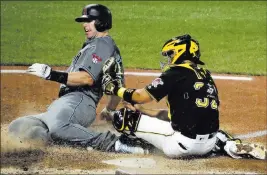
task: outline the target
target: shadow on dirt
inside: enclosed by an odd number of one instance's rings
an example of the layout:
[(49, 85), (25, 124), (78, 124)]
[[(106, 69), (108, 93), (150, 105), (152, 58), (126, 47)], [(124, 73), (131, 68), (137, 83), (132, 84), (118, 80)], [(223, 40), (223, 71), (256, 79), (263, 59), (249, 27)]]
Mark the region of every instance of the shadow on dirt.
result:
[(40, 150), (26, 150), (11, 152), (1, 152), (1, 168), (6, 167), (14, 166), (15, 167), (21, 168), (26, 171), (27, 171), (28, 167), (35, 163), (42, 161), (44, 157), (45, 153), (45, 152), (39, 149)]

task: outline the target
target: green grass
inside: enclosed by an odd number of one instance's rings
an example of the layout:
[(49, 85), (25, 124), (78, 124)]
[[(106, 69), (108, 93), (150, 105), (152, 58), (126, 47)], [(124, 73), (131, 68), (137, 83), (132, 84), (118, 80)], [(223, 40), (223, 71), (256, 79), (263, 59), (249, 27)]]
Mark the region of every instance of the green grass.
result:
[[(219, 1), (211, 2), (213, 1), (180, 1), (141, 1), (135, 2), (117, 1), (103, 1), (102, 4), (106, 5), (111, 9), (113, 16), (113, 27), (110, 32), (120, 49), (125, 67), (130, 68), (159, 69), (159, 61), (161, 48), (165, 41), (180, 34), (189, 33), (199, 41), (202, 55), (201, 58), (206, 64), (211, 71), (221, 73), (235, 73), (261, 75), (266, 75), (266, 14), (267, 2)], [(83, 30), (80, 24), (74, 22), (74, 18), (80, 16), (83, 6), (91, 2), (86, 1), (78, 2), (63, 1), (43, 2), (15, 2), (1, 1), (1, 64), (30, 64), (35, 62), (46, 63), (50, 65), (69, 65), (72, 59), (80, 48), (85, 38)]]

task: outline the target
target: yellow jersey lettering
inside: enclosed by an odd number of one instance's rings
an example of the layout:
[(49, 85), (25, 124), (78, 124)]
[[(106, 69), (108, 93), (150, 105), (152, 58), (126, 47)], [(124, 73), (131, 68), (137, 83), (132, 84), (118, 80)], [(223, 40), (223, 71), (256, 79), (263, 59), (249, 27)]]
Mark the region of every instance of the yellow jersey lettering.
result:
[(204, 86), (204, 83), (202, 82), (196, 82), (194, 85), (194, 89), (197, 90), (198, 90)]
[(208, 98), (204, 98), (203, 100), (198, 98), (197, 97), (195, 102), (198, 108), (199, 107), (207, 108), (209, 104), (209, 99)]
[(212, 109), (216, 109), (217, 110), (218, 109), (218, 105), (216, 101), (214, 100), (212, 100), (210, 104)]

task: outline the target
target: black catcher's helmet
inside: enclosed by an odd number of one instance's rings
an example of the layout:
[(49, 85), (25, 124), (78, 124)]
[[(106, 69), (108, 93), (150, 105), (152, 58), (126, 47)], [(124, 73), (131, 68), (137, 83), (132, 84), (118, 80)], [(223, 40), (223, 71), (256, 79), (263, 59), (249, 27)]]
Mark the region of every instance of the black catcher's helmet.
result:
[(82, 14), (83, 15), (75, 19), (76, 22), (90, 22), (93, 20), (95, 20), (95, 26), (97, 31), (102, 32), (104, 31), (112, 28), (112, 17), (111, 12), (106, 6), (99, 4), (89, 4), (83, 8)]
[[(173, 38), (169, 40), (163, 45), (161, 53), (166, 58), (167, 56), (167, 64), (176, 64), (180, 64), (185, 60), (189, 60), (195, 63), (195, 64), (199, 64), (204, 65), (204, 62), (200, 61), (200, 55), (201, 57), (199, 45), (198, 41), (195, 40), (191, 38), (192, 37), (188, 34), (180, 36), (178, 36)], [(166, 64), (162, 63), (161, 67), (164, 67)]]

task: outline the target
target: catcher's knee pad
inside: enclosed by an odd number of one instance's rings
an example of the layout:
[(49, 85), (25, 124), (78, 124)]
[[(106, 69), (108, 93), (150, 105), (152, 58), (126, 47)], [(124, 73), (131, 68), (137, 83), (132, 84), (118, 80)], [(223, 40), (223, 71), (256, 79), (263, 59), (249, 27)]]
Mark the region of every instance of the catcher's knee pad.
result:
[(141, 113), (137, 111), (133, 111), (129, 109), (125, 108), (122, 108), (114, 113), (113, 121), (112, 122), (115, 129), (119, 132), (127, 134), (134, 135), (135, 136), (134, 132), (136, 131), (141, 117)]

